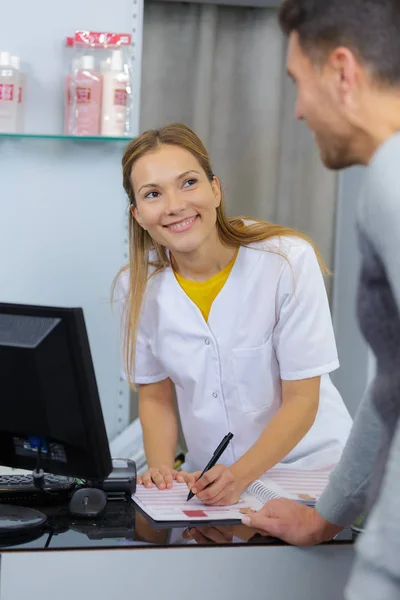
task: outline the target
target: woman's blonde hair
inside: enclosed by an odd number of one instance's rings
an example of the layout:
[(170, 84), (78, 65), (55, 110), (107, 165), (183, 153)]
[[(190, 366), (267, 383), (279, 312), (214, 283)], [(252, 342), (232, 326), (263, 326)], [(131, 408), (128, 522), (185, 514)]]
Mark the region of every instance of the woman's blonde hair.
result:
[[(134, 389), (134, 364), (138, 327), (145, 290), (149, 279), (168, 267), (170, 263), (166, 249), (152, 239), (147, 231), (140, 226), (130, 210), (129, 215), (129, 263), (120, 270), (113, 283), (113, 292), (121, 274), (128, 270), (129, 280), (129, 288), (125, 300), (124, 363), (129, 383)], [(123, 185), (131, 206), (137, 207), (131, 179), (132, 168), (138, 159), (164, 145), (178, 146), (190, 152), (197, 160), (211, 183), (214, 177), (207, 151), (199, 137), (185, 124), (176, 123), (167, 125), (157, 130), (148, 130), (129, 143), (122, 157)], [(217, 214), (216, 224), (219, 237), (223, 244), (230, 247), (244, 246), (278, 236), (297, 236), (309, 242), (314, 248), (323, 273), (329, 272), (317, 248), (309, 237), (293, 229), (250, 217), (226, 217), (223, 197), (219, 206), (216, 210)], [(152, 251), (152, 260), (150, 260), (150, 251)]]

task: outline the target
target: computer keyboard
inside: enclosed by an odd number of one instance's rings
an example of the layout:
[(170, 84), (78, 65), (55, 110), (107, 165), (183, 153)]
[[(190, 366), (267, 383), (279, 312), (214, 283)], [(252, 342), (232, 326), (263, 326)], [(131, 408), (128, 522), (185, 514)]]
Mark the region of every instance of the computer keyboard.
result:
[(76, 480), (73, 478), (49, 474), (45, 474), (43, 488), (37, 488), (34, 483), (32, 474), (8, 474), (6, 475), (0, 475), (0, 503), (4, 503), (24, 505), (44, 505), (63, 502), (69, 498), (76, 485)]

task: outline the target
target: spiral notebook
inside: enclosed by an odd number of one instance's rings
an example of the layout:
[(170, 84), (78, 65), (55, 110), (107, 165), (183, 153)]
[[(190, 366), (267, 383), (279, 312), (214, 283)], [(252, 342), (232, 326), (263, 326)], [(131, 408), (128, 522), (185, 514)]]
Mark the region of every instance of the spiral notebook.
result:
[(314, 470), (301, 470), (283, 467), (275, 467), (249, 486), (236, 504), (229, 506), (207, 506), (195, 497), (187, 502), (188, 489), (186, 484), (174, 482), (173, 488), (165, 490), (158, 490), (155, 486), (149, 488), (139, 485), (132, 499), (143, 513), (158, 526), (186, 525), (190, 522), (197, 522), (219, 524), (235, 524), (241, 522), (242, 510), (247, 508), (259, 510), (268, 500), (285, 497), (309, 505), (314, 505), (325, 488), (334, 465), (322, 469)]

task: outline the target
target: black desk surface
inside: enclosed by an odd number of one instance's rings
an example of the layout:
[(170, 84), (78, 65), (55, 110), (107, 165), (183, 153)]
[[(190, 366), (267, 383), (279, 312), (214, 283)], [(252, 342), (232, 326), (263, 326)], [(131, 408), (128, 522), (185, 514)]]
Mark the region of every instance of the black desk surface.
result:
[[(99, 519), (78, 519), (70, 516), (66, 506), (36, 508), (48, 515), (48, 521), (44, 531), (31, 535), (29, 538), (0, 543), (0, 552), (21, 551), (63, 550), (106, 549), (152, 547), (216, 546), (227, 545), (284, 545), (281, 541), (268, 537), (263, 537), (247, 527), (240, 525), (232, 527), (178, 528), (157, 530), (136, 510), (133, 502), (129, 501), (109, 501), (104, 514)], [(357, 536), (350, 530), (345, 530), (330, 543), (335, 545), (352, 544)]]

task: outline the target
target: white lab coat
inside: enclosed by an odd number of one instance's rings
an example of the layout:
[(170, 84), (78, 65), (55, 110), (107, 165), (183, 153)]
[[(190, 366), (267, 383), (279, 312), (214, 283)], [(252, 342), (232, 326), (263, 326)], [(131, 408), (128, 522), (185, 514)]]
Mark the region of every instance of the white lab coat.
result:
[[(349, 434), (352, 421), (337, 390), (333, 385), (328, 374), (339, 366), (326, 290), (314, 251), (308, 243), (297, 237), (284, 237), (240, 248), (235, 263), (226, 283), (212, 305), (208, 323), (180, 286), (170, 267), (150, 280), (145, 297), (137, 341), (135, 379), (138, 384), (157, 382), (169, 377), (174, 382), (183, 430), (188, 448), (187, 466), (191, 469), (203, 469), (224, 436), (230, 431), (235, 435), (220, 461), (228, 466), (236, 461), (252, 446), (281, 404), (281, 380), (297, 380), (321, 376), (320, 401), (317, 417), (310, 431), (285, 459), (284, 463), (308, 468), (326, 465), (338, 459)], [(129, 278), (125, 274), (121, 278), (122, 296), (126, 293)], [(279, 250), (287, 259), (271, 250)]]

